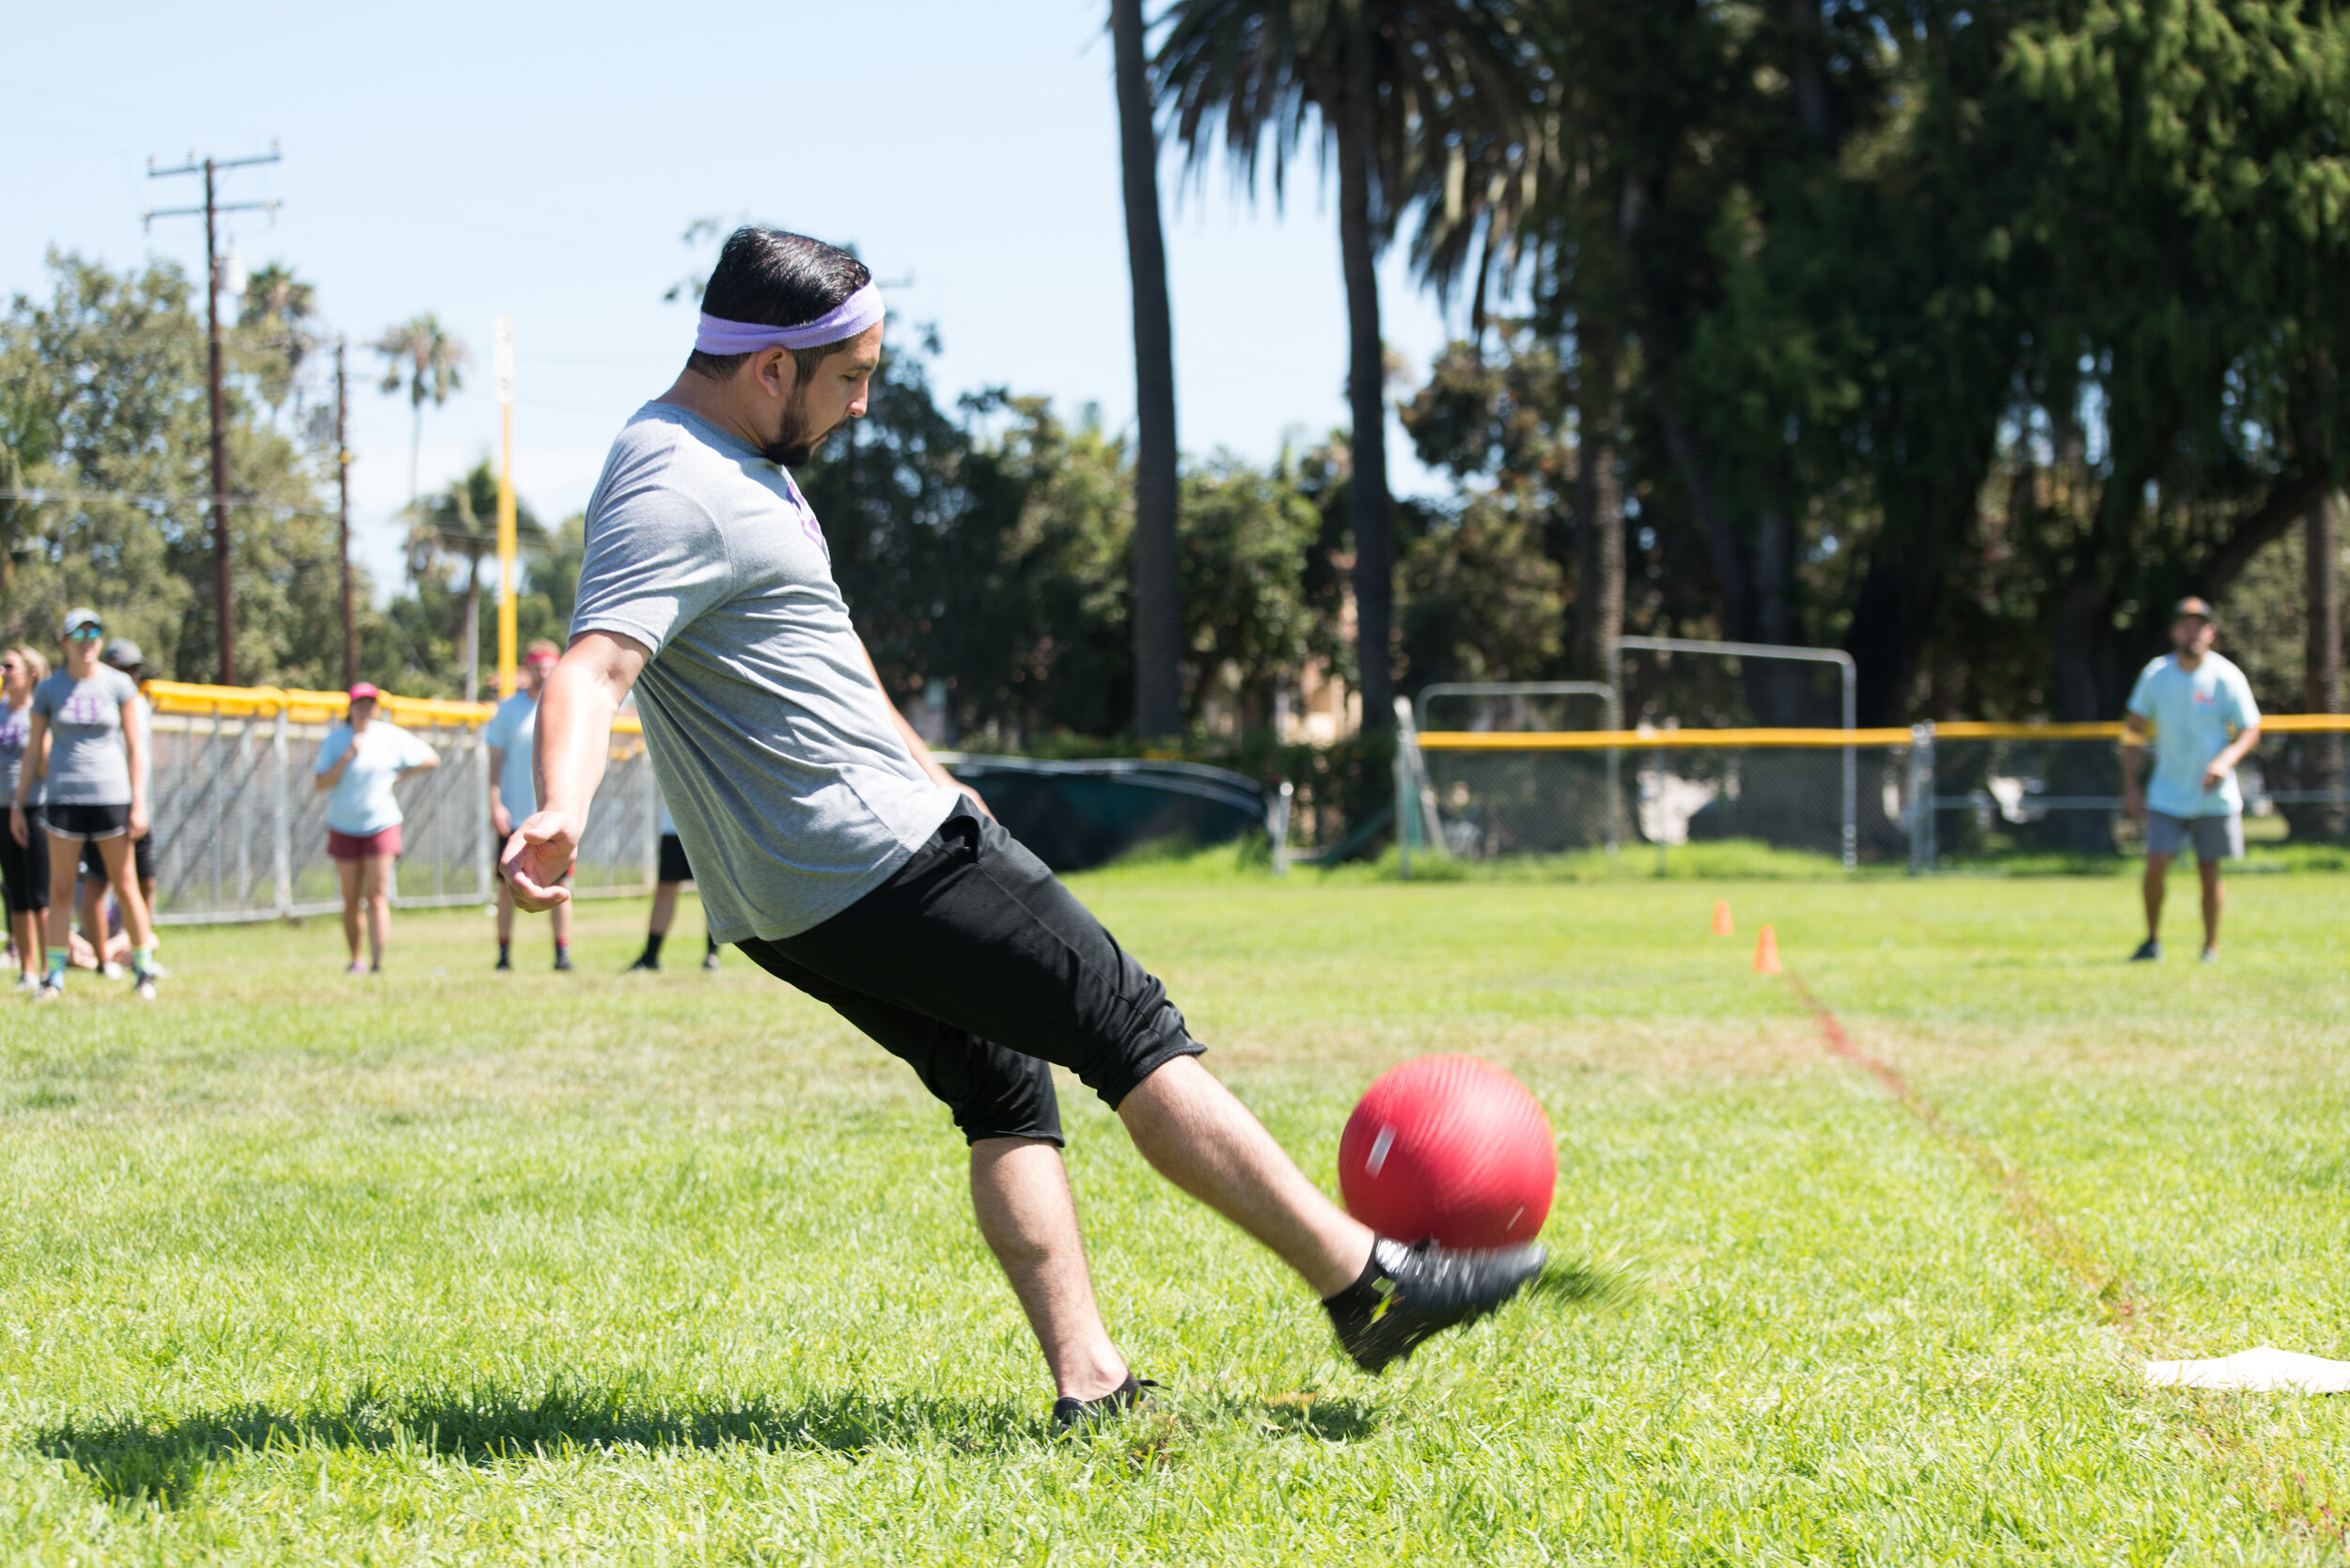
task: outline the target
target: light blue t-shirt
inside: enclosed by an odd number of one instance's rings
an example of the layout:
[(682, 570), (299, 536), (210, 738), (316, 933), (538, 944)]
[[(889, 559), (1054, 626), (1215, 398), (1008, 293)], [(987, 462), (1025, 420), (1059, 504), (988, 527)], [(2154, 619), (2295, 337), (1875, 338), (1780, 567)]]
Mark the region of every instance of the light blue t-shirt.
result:
[(634, 690), (649, 752), (717, 942), (787, 938), (820, 924), (883, 883), (932, 836), (960, 797), (923, 772), (893, 720), (890, 701), (871, 673), (834, 576), (820, 523), (792, 480), (775, 462), (692, 414), (654, 402), (640, 409), (618, 436), (589, 504), (572, 634), (619, 633), (650, 651)]
[(2217, 790), (2202, 789), (2203, 770), (2241, 731), (2258, 725), (2261, 718), (2248, 682), (2238, 667), (2217, 653), (2205, 653), (2192, 672), (2181, 667), (2176, 654), (2160, 656), (2145, 666), (2126, 703), (2127, 711), (2154, 726), (2154, 773), (2146, 792), (2148, 808), (2170, 817), (2225, 816), (2240, 813), (2244, 802), (2232, 769)]
[(519, 691), (500, 701), (481, 736), (483, 745), (503, 751), (503, 761), (497, 781), (498, 796), (515, 827), (538, 809), (533, 760), (537, 702), (533, 694)]
[[(377, 718), (358, 737), (358, 751), (328, 796), (326, 825), (332, 830), (356, 837), (367, 837), (401, 823), (404, 819), (393, 790), (400, 772), (432, 762), (436, 754), (424, 742), (384, 719)], [(313, 774), (327, 773), (352, 745), (353, 731), (347, 723), (337, 725), (322, 741)]]

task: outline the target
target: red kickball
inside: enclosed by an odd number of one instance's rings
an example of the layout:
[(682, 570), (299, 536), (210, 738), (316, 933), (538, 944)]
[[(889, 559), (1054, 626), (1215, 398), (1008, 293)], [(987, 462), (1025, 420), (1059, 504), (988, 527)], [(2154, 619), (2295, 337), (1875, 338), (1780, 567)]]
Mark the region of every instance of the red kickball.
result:
[(1510, 1074), (1470, 1057), (1433, 1055), (1402, 1064), (1374, 1081), (1350, 1118), (1340, 1141), (1340, 1190), (1349, 1212), (1382, 1235), (1413, 1244), (1430, 1237), (1446, 1247), (1482, 1249), (1533, 1240), (1546, 1220), (1555, 1191), (1558, 1160), (1548, 1118), (1529, 1091)]

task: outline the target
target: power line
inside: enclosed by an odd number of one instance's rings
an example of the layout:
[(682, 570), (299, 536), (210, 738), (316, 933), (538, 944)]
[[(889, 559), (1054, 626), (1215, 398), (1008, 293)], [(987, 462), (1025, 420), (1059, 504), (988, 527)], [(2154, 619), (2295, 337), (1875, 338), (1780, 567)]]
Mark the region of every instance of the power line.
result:
[(268, 511), (280, 516), (317, 518), (336, 517), (337, 512), (273, 503), (251, 495), (223, 494), (178, 494), (105, 490), (77, 490), (44, 488), (0, 488), (0, 501), (39, 504), (54, 502), (71, 504), (91, 501), (107, 501), (151, 507), (173, 508), (192, 505), (221, 509)]

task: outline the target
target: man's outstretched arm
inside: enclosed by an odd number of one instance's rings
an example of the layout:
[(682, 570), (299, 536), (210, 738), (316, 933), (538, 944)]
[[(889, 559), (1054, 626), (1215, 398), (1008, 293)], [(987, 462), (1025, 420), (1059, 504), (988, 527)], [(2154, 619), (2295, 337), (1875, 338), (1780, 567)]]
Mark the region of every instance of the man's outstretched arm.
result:
[(560, 886), (575, 859), (588, 808), (606, 767), (612, 722), (650, 654), (642, 645), (619, 634), (593, 630), (577, 637), (548, 676), (538, 706), (533, 761), (540, 809), (518, 825), (503, 851), (501, 866), (518, 906), (540, 912), (570, 900), (570, 891)]

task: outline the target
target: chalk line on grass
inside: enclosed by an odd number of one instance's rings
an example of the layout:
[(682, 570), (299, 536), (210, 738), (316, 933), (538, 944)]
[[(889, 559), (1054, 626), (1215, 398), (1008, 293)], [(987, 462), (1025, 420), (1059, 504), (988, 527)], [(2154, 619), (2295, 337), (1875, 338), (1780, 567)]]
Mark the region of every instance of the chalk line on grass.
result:
[(2090, 1247), (2034, 1188), (2025, 1171), (1957, 1126), (1912, 1085), (1899, 1066), (1855, 1044), (1834, 1013), (1813, 995), (1794, 971), (1782, 975), (1792, 993), (1815, 1016), (1827, 1052), (1868, 1072), (1936, 1138), (1966, 1159), (1999, 1192), (2010, 1214), (2029, 1240), (2091, 1292), (2107, 1319), (2127, 1333), (2146, 1325), (2154, 1305)]

